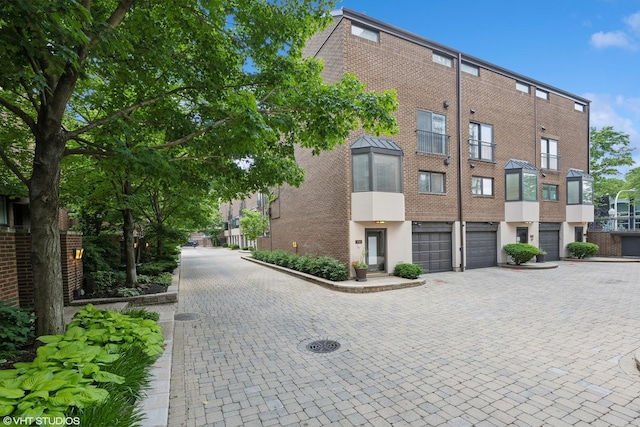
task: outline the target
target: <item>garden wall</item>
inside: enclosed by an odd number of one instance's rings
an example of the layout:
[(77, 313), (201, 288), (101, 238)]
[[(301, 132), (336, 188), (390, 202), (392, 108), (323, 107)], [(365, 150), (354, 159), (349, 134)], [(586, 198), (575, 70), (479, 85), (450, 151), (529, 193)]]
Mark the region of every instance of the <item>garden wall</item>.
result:
[(588, 242), (593, 243), (599, 246), (598, 256), (603, 256), (618, 257), (622, 256), (622, 252), (621, 235), (613, 235), (607, 231), (594, 231), (588, 230), (587, 237)]

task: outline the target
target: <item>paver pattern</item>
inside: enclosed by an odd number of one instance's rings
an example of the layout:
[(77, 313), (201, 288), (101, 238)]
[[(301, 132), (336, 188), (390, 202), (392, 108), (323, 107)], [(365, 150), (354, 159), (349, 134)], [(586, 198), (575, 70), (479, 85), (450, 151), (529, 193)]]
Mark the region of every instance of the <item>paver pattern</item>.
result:
[[(199, 313), (198, 321), (176, 321), (169, 414), (169, 426), (506, 426), (640, 426), (640, 376), (628, 359), (640, 346), (640, 263), (590, 263), (562, 261), (557, 269), (532, 271), (497, 268), (430, 274), (425, 286), (370, 294), (350, 294), (333, 291), (241, 259), (239, 253), (223, 249), (199, 248), (183, 252), (177, 313)], [(321, 339), (339, 340), (341, 347), (335, 353), (317, 354), (305, 349), (307, 343)]]

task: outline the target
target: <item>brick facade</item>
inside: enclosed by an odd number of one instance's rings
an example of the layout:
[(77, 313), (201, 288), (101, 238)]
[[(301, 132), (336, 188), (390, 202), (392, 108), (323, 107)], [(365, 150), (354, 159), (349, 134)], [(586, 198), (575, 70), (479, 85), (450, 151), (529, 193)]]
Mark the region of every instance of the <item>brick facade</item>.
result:
[(15, 247), (15, 231), (5, 227), (0, 227), (0, 301), (5, 301), (16, 298), (16, 304), (19, 304), (18, 282)]
[[(403, 220), (381, 221), (354, 219), (350, 145), (363, 131), (354, 132), (345, 144), (318, 156), (311, 156), (309, 150), (297, 149), (295, 158), (306, 171), (306, 181), (298, 188), (284, 186), (279, 189), (279, 196), (271, 205), (271, 238), (259, 240), (259, 248), (332, 256), (346, 263), (358, 258), (367, 243), (367, 230), (385, 230), (386, 236), (387, 273), (396, 262), (411, 262), (413, 228), (421, 224), (451, 230), (451, 269), (464, 269), (465, 241), (470, 237), (465, 230), (466, 223), (497, 224), (497, 241), (492, 250), (497, 254), (498, 262), (505, 262), (506, 256), (501, 250), (502, 244), (516, 242), (517, 228), (528, 228), (527, 239), (536, 246), (542, 243), (542, 225), (560, 224), (556, 235), (560, 256), (566, 255), (564, 248), (571, 240), (576, 227), (587, 225), (589, 214), (567, 220), (566, 177), (570, 169), (588, 171), (589, 101), (578, 96), (470, 56), (345, 8), (334, 14), (334, 24), (308, 41), (304, 54), (322, 59), (325, 66), (323, 76), (327, 82), (337, 81), (345, 72), (351, 72), (371, 90), (380, 91), (391, 89), (397, 91), (399, 133), (390, 137), (403, 151)], [(511, 159), (523, 160), (538, 169), (536, 217), (531, 221), (525, 212), (520, 220), (507, 220), (505, 196), (505, 166)], [(417, 152), (418, 109), (446, 117), (447, 154)], [(494, 158), (488, 161), (470, 157), (470, 127), (472, 123), (492, 126)], [(422, 171), (445, 175), (445, 193), (424, 193), (419, 191), (419, 175)], [(558, 141), (559, 166), (556, 170), (542, 169), (542, 141), (545, 137)], [(491, 196), (478, 197), (472, 194), (472, 177), (490, 178), (494, 184)], [(558, 201), (542, 200), (542, 184), (558, 185)], [(378, 42), (351, 34), (353, 25), (378, 33)], [(476, 67), (478, 76), (462, 71), (461, 63)], [(450, 66), (435, 61), (433, 53), (450, 59)], [(516, 83), (523, 83), (528, 92), (516, 89)], [(549, 95), (544, 99), (536, 95), (537, 90)]]
[(588, 231), (588, 241), (599, 246), (598, 256), (621, 257), (622, 255), (622, 249), (621, 234), (613, 234), (607, 231)]

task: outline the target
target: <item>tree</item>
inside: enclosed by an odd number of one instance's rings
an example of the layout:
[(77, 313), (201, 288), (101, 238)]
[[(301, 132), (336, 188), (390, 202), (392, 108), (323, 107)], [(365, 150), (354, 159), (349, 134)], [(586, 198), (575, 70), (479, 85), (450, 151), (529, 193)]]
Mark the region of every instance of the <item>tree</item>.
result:
[(615, 189), (620, 180), (615, 178), (621, 175), (620, 167), (633, 165), (634, 163), (632, 156), (633, 147), (630, 147), (629, 135), (614, 130), (612, 126), (605, 126), (598, 132), (595, 127), (590, 127), (590, 169), (589, 173), (593, 176), (595, 189), (594, 194), (596, 200), (600, 199), (607, 193), (612, 194), (611, 191), (615, 194)]
[(269, 230), (269, 221), (268, 217), (261, 214), (261, 213), (246, 209), (243, 209), (244, 216), (240, 218), (240, 228), (245, 237), (250, 240), (255, 240)]
[[(251, 192), (286, 182), (299, 186), (303, 176), (293, 155), (295, 144), (312, 149), (315, 154), (344, 142), (349, 133), (360, 126), (374, 134), (395, 132), (396, 120), (391, 114), (396, 107), (395, 92), (371, 93), (352, 75), (345, 75), (342, 80), (328, 86), (320, 77), (322, 66), (318, 60), (302, 57), (304, 42), (330, 22), (331, 0), (176, 0), (168, 3), (138, 0), (16, 0), (0, 3), (0, 116), (8, 127), (0, 135), (0, 159), (29, 190), (32, 245), (31, 252), (38, 334), (53, 334), (63, 332), (63, 298), (58, 227), (59, 189), (62, 159), (70, 155), (111, 156), (141, 156), (162, 151), (169, 158), (207, 162), (228, 199), (240, 192)], [(27, 135), (19, 139), (5, 137), (22, 132)], [(27, 152), (29, 161), (19, 156)]]

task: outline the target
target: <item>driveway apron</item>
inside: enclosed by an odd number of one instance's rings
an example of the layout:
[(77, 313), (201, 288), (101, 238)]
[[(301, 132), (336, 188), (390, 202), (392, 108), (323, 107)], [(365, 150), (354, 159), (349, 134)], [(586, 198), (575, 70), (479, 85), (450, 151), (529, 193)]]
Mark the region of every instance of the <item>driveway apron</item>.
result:
[[(240, 253), (226, 249), (190, 248), (183, 250), (180, 274), (179, 300), (175, 325), (169, 417), (169, 426), (459, 426), (640, 426), (640, 375), (631, 356), (640, 346), (640, 263), (592, 263), (561, 261), (556, 269), (534, 271), (496, 268), (429, 274), (425, 286), (370, 294), (339, 293), (242, 259)], [(316, 353), (319, 341), (324, 352)]]

